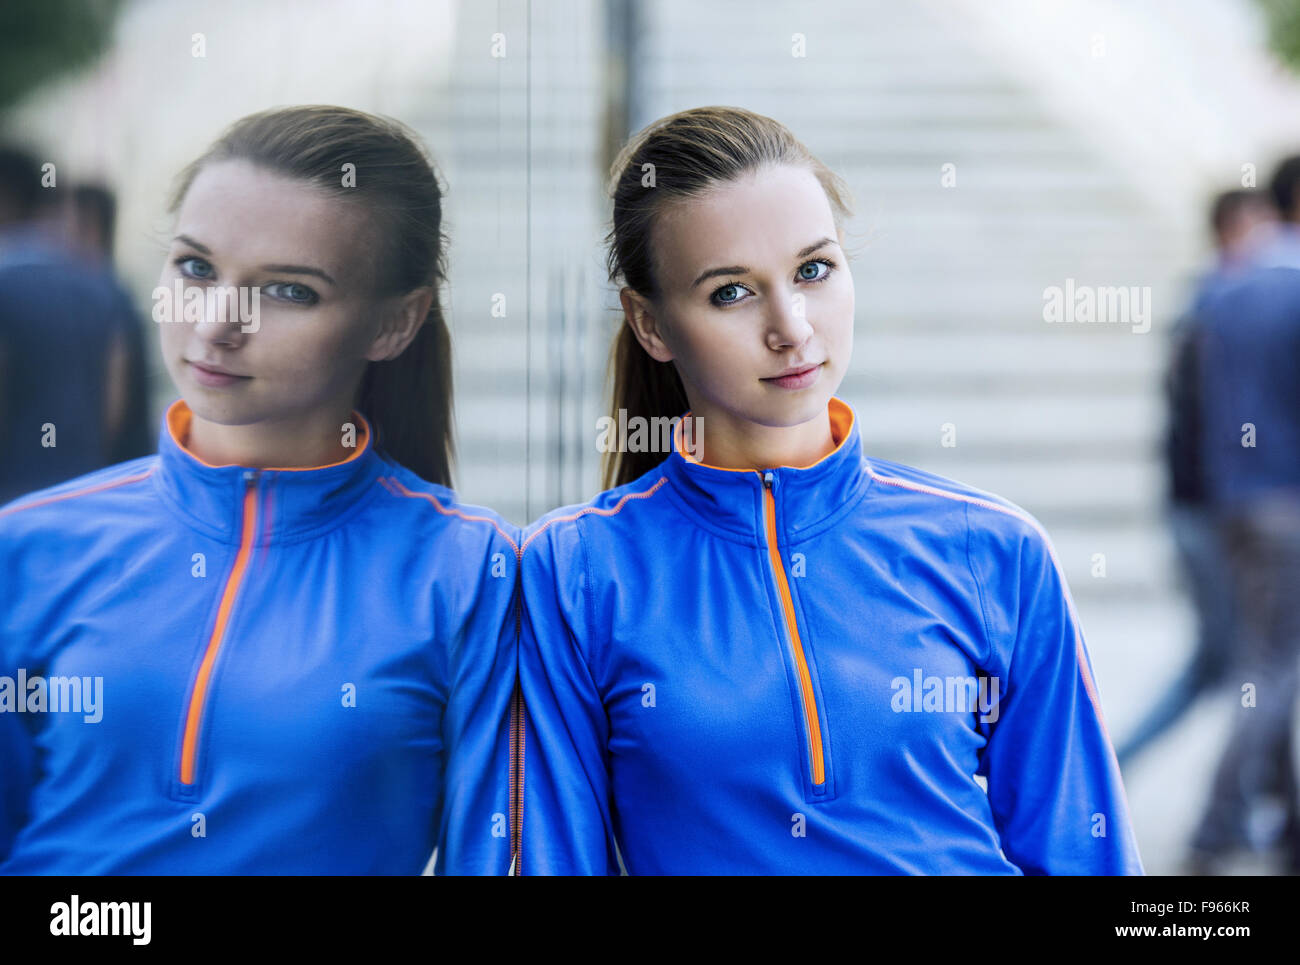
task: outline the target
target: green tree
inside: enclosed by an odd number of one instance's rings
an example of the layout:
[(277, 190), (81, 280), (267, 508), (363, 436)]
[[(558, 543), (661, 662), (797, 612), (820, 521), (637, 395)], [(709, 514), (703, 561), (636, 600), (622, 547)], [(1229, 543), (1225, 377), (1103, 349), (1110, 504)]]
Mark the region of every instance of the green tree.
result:
[(1294, 70), (1300, 71), (1300, 0), (1258, 0), (1264, 11), (1268, 27), (1270, 45), (1282, 60)]
[(3, 0), (0, 4), (0, 111), (10, 108), (26, 94), (59, 75), (89, 64), (101, 54), (109, 42), (113, 23), (122, 0)]

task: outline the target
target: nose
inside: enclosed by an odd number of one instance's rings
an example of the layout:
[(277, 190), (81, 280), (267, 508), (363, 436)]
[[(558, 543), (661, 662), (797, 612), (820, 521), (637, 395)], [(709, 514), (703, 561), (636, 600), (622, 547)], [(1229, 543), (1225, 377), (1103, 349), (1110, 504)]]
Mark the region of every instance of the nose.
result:
[(800, 348), (805, 344), (814, 332), (814, 327), (808, 319), (806, 309), (806, 297), (800, 292), (785, 291), (770, 301), (771, 308), (767, 318), (766, 344), (775, 351), (783, 351)]
[(217, 286), (212, 286), (202, 290), (204, 296), (200, 322), (195, 323), (195, 335), (208, 344), (232, 347), (237, 346), (241, 343), (244, 336), (241, 326), (238, 322), (238, 295), (236, 289), (224, 290)]

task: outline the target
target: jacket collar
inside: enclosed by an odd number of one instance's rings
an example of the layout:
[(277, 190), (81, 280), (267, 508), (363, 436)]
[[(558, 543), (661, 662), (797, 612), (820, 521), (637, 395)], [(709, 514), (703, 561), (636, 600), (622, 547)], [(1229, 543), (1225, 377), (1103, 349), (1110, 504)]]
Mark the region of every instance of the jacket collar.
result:
[(159, 493), (198, 529), (226, 542), (239, 543), (246, 490), (256, 486), (257, 537), (259, 545), (308, 536), (335, 525), (364, 496), (379, 488), (374, 484), (387, 465), (374, 449), (369, 423), (359, 412), (353, 411), (357, 432), (355, 451), (342, 461), (324, 466), (295, 468), (281, 467), (255, 468), (229, 464), (212, 466), (187, 448), (192, 412), (183, 400), (177, 399), (164, 413), (159, 434), (158, 463), (153, 474)]
[(681, 428), (690, 412), (673, 428), (672, 451), (662, 465), (678, 503), (705, 528), (760, 542), (766, 539), (764, 498), (765, 476), (770, 473), (778, 532), (787, 543), (815, 534), (852, 506), (871, 483), (871, 475), (863, 455), (861, 441), (853, 408), (837, 397), (832, 397), (827, 405), (835, 448), (816, 462), (805, 467), (777, 466), (767, 470), (722, 468), (700, 462), (685, 449)]

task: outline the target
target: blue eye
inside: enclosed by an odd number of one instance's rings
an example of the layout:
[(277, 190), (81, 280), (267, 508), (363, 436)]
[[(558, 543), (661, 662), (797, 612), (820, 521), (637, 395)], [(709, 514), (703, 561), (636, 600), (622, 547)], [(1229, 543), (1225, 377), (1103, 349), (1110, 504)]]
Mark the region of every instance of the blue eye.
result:
[(215, 275), (211, 265), (203, 259), (193, 256), (182, 256), (174, 262), (185, 276), (201, 280), (209, 280)]
[(833, 266), (828, 260), (817, 259), (803, 264), (798, 271), (800, 279), (806, 281), (821, 281), (830, 274)]
[[(263, 287), (263, 291), (267, 292), (273, 297), (296, 304), (307, 305), (315, 304), (319, 299), (317, 293), (308, 286), (298, 283), (273, 283)], [(276, 290), (283, 290), (283, 294), (276, 294)]]
[[(835, 263), (825, 257), (807, 261), (799, 267), (796, 276), (797, 281), (812, 283), (824, 282), (835, 269)], [(742, 284), (733, 282), (716, 289), (710, 297), (711, 303), (719, 307), (736, 304), (746, 299), (743, 293), (752, 293)]]
[(737, 283), (730, 283), (719, 288), (710, 296), (710, 300), (716, 305), (723, 305), (734, 304), (742, 300), (740, 293), (746, 291), (745, 287)]

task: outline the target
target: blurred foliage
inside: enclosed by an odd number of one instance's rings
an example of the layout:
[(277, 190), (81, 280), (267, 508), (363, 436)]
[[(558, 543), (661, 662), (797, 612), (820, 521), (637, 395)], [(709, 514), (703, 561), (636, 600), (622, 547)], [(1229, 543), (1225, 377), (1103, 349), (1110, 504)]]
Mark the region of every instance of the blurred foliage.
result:
[(1275, 53), (1293, 70), (1300, 72), (1300, 0), (1257, 0), (1264, 12), (1267, 21), (1270, 45)]
[(0, 0), (0, 111), (10, 108), (30, 91), (60, 75), (90, 64), (104, 51), (110, 42), (113, 24), (123, 0)]

